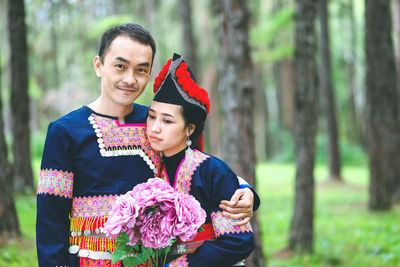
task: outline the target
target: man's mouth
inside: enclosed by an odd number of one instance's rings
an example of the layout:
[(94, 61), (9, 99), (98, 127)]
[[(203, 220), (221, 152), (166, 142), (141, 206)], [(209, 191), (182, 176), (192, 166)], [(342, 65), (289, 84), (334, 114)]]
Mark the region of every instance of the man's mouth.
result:
[(136, 92), (139, 91), (135, 88), (129, 87), (120, 86), (117, 86), (118, 89), (126, 92)]

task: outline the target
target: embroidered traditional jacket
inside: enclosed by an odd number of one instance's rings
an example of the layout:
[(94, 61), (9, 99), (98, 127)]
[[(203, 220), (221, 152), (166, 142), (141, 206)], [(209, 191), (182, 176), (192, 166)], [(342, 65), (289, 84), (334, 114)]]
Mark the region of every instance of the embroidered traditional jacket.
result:
[[(171, 169), (168, 167), (163, 169), (163, 178), (174, 185), (174, 190), (178, 192), (182, 192), (193, 195), (200, 203), (202, 207), (207, 213), (206, 225), (212, 224), (216, 239), (205, 241), (186, 242), (181, 248), (179, 243), (173, 250), (178, 253), (183, 251), (183, 255), (177, 259), (169, 263), (169, 267), (178, 266), (230, 266), (246, 258), (254, 248), (253, 232), (250, 223), (243, 226), (234, 226), (235, 220), (222, 216), (222, 211), (219, 207), (221, 200), (230, 199), (239, 186), (238, 180), (236, 174), (221, 160), (201, 152), (197, 150), (193, 150), (193, 156), (189, 159), (184, 159), (184, 150), (177, 155), (181, 154), (181, 159), (179, 166), (172, 171), (172, 174), (176, 170), (175, 177), (169, 177), (168, 172), (171, 176)], [(260, 202), (257, 196), (255, 204), (257, 208)], [(170, 161), (165, 159), (166, 165)]]
[(147, 107), (134, 104), (133, 112), (125, 117), (126, 124), (120, 125), (117, 119), (96, 113), (86, 106), (72, 112), (53, 122), (49, 126), (44, 149), (37, 193), (37, 251), (40, 266), (111, 266), (111, 254), (105, 251), (111, 249), (116, 240), (106, 238), (102, 232), (102, 228), (111, 210), (111, 206), (116, 196), (123, 194), (130, 190), (137, 184), (155, 176), (155, 170), (159, 167), (160, 158), (151, 148), (146, 136), (145, 125), (147, 114)]

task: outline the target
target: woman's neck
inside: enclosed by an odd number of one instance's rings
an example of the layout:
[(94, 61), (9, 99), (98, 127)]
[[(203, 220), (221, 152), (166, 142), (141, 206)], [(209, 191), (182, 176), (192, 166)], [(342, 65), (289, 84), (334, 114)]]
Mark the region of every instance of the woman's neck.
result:
[(166, 156), (163, 157), (163, 161), (165, 165), (166, 170), (168, 175), (171, 186), (173, 186), (174, 185), (175, 177), (177, 170), (180, 164), (184, 158), (185, 156), (185, 149), (184, 149), (179, 152), (173, 155), (168, 157)]

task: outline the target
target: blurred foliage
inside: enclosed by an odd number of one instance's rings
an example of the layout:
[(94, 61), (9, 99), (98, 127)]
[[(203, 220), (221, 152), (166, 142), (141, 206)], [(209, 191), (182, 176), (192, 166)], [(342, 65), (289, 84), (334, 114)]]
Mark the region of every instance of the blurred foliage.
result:
[[(152, 98), (152, 85), (154, 78), (173, 52), (182, 53), (182, 21), (179, 11), (179, 0), (154, 1), (104, 0), (27, 0), (26, 5), (26, 21), (28, 28), (29, 62), (29, 91), (33, 104), (32, 112), (34, 118), (32, 122), (33, 134), (38, 133), (43, 135), (49, 122), (70, 111), (93, 101), (99, 95), (99, 80), (93, 70), (92, 61), (98, 50), (98, 42), (103, 31), (113, 25), (132, 21), (142, 25), (152, 33), (157, 43), (157, 51), (150, 81), (143, 95), (136, 102), (148, 106)], [(250, 0), (249, 5), (252, 17), (249, 32), (253, 59), (262, 74), (259, 83), (267, 96), (268, 116), (267, 129), (272, 153), (270, 160), (277, 162), (294, 162), (294, 146), (291, 133), (282, 126), (278, 101), (279, 87), (277, 81), (281, 78), (275, 76), (274, 65), (284, 59), (292, 59), (294, 52), (295, 5), (293, 0), (274, 0), (270, 1)], [(364, 76), (363, 41), (363, 1), (353, 1), (355, 32), (351, 31), (350, 9), (349, 0), (329, 1), (333, 82), (336, 96), (342, 160), (345, 165), (365, 162), (365, 157), (351, 112), (349, 86), (353, 76), (357, 114), (362, 119), (364, 104), (363, 80)], [(199, 70), (196, 75), (201, 82), (210, 80), (218, 65), (218, 24), (213, 9), (215, 4), (211, 1), (192, 1), (193, 32), (197, 46)], [(4, 68), (2, 75), (2, 91), (7, 132), (10, 132), (9, 109), (10, 90), (9, 81), (9, 68)], [(317, 163), (326, 163), (326, 138), (324, 117), (321, 117), (320, 128), (317, 146)], [(7, 45), (5, 41), (0, 45), (1, 61), (2, 66), (8, 66), (9, 62)], [(0, 22), (0, 32), (7, 36), (6, 8), (2, 8)], [(39, 153), (41, 145), (35, 143), (38, 138), (32, 137), (34, 153)], [(352, 64), (354, 64), (355, 75), (349, 75)], [(217, 108), (217, 103), (213, 102), (213, 108)], [(5, 3), (1, 2), (0, 7), (5, 7)]]
[(368, 184), (368, 169), (364, 166), (351, 166), (343, 168), (343, 176), (346, 183), (337, 183), (326, 181), (328, 173), (326, 166), (317, 165), (314, 173), (316, 178), (315, 191), (315, 242), (313, 254), (296, 254), (288, 253), (283, 250), (286, 246), (289, 235), (290, 223), (293, 212), (294, 196), (295, 168), (294, 164), (267, 164), (259, 164), (257, 168), (257, 184), (262, 203), (258, 212), (263, 236), (263, 250), (268, 260), (268, 266), (276, 267), (297, 266), (360, 266), (395, 267), (400, 265), (400, 237), (398, 233), (400, 227), (397, 223), (400, 218), (400, 206), (395, 207), (392, 212), (373, 213), (367, 210)]
[[(251, 43), (254, 50), (254, 60), (257, 62), (273, 62), (278, 61), (284, 58), (290, 58), (293, 56), (294, 48), (292, 37), (294, 29), (294, 7), (285, 7), (275, 13), (265, 14), (260, 12), (260, 23), (251, 29), (250, 36)], [(269, 19), (262, 19), (267, 15)]]

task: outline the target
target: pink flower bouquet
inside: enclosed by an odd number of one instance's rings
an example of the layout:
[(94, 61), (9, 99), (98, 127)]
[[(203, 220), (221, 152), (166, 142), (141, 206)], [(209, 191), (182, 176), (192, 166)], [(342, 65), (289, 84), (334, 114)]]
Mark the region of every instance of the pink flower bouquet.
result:
[(117, 247), (112, 256), (113, 263), (122, 259), (125, 266), (134, 266), (148, 262), (152, 263), (157, 262), (158, 257), (165, 254), (165, 257), (178, 237), (183, 241), (189, 241), (194, 239), (198, 231), (204, 223), (206, 218), (206, 212), (201, 208), (200, 204), (193, 196), (182, 193), (175, 192), (169, 183), (159, 178), (151, 178), (147, 182), (136, 185), (132, 190), (123, 195), (117, 197), (113, 205), (111, 213), (104, 227), (105, 232), (108, 237), (117, 238)]

